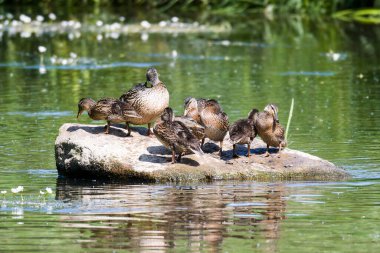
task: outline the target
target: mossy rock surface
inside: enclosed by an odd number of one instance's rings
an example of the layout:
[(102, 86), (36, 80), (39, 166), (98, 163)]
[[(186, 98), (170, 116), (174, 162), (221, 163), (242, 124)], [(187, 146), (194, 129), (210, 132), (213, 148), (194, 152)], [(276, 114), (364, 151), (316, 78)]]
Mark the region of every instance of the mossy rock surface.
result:
[(68, 123), (61, 126), (55, 145), (55, 152), (57, 169), (60, 175), (77, 178), (92, 178), (109, 180), (156, 182), (175, 182), (198, 181), (227, 180), (340, 180), (351, 178), (347, 172), (330, 162), (303, 152), (285, 148), (279, 159), (276, 149), (271, 150), (271, 157), (263, 157), (266, 145), (257, 137), (250, 149), (253, 154), (250, 158), (245, 157), (246, 146), (239, 146), (238, 153), (241, 157), (237, 159), (232, 159), (232, 146), (229, 142), (227, 137), (224, 143), (223, 159), (219, 159), (216, 144), (209, 142), (205, 144), (206, 155), (198, 156), (194, 154), (184, 156), (181, 163), (172, 164), (169, 162), (171, 155), (170, 151), (162, 146), (160, 142), (154, 137), (145, 137), (146, 128), (140, 127), (133, 128), (132, 137), (127, 137), (122, 125), (112, 126), (109, 134), (104, 134), (104, 126), (73, 124)]

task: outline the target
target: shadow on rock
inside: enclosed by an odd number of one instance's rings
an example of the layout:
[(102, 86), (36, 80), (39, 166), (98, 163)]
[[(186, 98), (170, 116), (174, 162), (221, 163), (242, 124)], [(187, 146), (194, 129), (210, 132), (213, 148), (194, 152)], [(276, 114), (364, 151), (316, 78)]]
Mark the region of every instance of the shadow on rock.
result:
[[(171, 157), (169, 157), (159, 156), (155, 155), (144, 154), (139, 157), (139, 161), (154, 163), (170, 163), (171, 161)], [(178, 164), (184, 164), (195, 167), (200, 165), (198, 162), (189, 158), (184, 157), (180, 160), (182, 161)]]
[(202, 150), (206, 153), (212, 153), (218, 151), (219, 151), (219, 146), (217, 144), (210, 142), (208, 142), (204, 144)]
[(171, 155), (171, 154), (170, 150), (167, 149), (163, 146), (151, 146), (147, 148), (147, 150), (150, 154), (157, 155)]
[[(113, 125), (110, 127), (109, 134), (112, 135), (119, 137), (133, 137), (133, 134), (147, 135), (146, 134), (147, 129), (146, 129), (142, 127), (135, 127), (131, 128), (132, 131), (130, 136), (127, 135), (127, 131), (122, 124), (118, 124), (117, 125)], [(94, 134), (104, 134), (105, 128), (104, 126), (71, 126), (66, 130), (69, 132), (74, 132), (78, 130), (83, 130), (89, 133)]]

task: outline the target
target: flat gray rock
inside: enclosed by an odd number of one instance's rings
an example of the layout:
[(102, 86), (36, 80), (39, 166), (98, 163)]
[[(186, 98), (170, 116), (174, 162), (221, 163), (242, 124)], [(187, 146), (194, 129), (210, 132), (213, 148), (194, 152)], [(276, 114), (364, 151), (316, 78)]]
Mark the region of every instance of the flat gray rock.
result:
[(232, 159), (232, 146), (226, 137), (224, 144), (223, 160), (219, 158), (216, 144), (209, 142), (204, 145), (206, 155), (198, 156), (194, 154), (184, 156), (181, 163), (170, 164), (171, 152), (167, 149), (154, 137), (143, 136), (147, 130), (142, 127), (133, 128), (132, 137), (127, 137), (122, 125), (112, 126), (108, 135), (104, 133), (104, 126), (75, 124), (68, 123), (61, 126), (55, 145), (55, 152), (57, 169), (60, 175), (69, 177), (106, 179), (132, 181), (157, 182), (203, 181), (220, 180), (346, 180), (351, 176), (344, 170), (336, 166), (330, 162), (309, 154), (286, 148), (278, 159), (277, 150), (273, 149), (270, 157), (263, 157), (266, 145), (257, 137), (250, 149), (254, 154), (249, 158), (245, 157), (246, 151), (246, 146), (239, 146), (238, 153), (241, 157), (237, 159)]

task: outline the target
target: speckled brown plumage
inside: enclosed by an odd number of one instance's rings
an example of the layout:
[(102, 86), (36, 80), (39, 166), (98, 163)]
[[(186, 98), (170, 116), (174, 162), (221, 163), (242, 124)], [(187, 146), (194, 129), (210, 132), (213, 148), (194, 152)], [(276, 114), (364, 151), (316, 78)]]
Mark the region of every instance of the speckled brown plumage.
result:
[[(223, 112), (221, 107), (217, 101), (213, 99), (206, 100), (202, 98), (200, 99), (190, 98), (192, 97), (185, 99), (185, 110), (184, 115), (189, 116), (205, 127), (205, 136), (211, 140), (220, 142), (220, 155), (222, 155), (222, 149), (224, 137), (225, 137), (228, 130), (228, 116)], [(202, 143), (205, 141), (203, 139)]]
[[(120, 100), (130, 105), (141, 117), (139, 118), (134, 118), (134, 117), (126, 119), (127, 127), (129, 123), (133, 124), (138, 125), (148, 124), (148, 135), (151, 133), (150, 128), (150, 124), (156, 120), (162, 113), (165, 108), (169, 106), (169, 93), (164, 83), (159, 80), (157, 71), (153, 68), (149, 68), (146, 75), (147, 77), (147, 83), (142, 83), (137, 85), (127, 92), (120, 97)], [(151, 87), (147, 84), (149, 83), (152, 85)]]
[(237, 158), (238, 156), (236, 153), (236, 144), (247, 144), (248, 148), (247, 155), (247, 157), (250, 157), (250, 146), (257, 133), (255, 127), (255, 122), (258, 111), (257, 109), (256, 109), (251, 110), (251, 111), (246, 119), (240, 119), (235, 122), (229, 127), (229, 131), (230, 141), (232, 142), (233, 146), (233, 157)]
[(103, 98), (96, 102), (90, 98), (82, 98), (78, 104), (78, 110), (77, 119), (85, 111), (87, 111), (90, 118), (94, 120), (106, 120), (107, 122), (105, 133), (109, 134), (110, 123), (118, 123), (125, 122), (126, 118), (140, 118), (140, 114), (139, 116), (134, 109), (127, 104), (123, 102), (113, 98)]
[(279, 157), (280, 155), (281, 148), (286, 147), (287, 143), (285, 139), (285, 132), (284, 128), (280, 124), (278, 118), (278, 109), (276, 105), (272, 104), (268, 104), (264, 109), (264, 111), (258, 113), (255, 124), (258, 134), (261, 138), (267, 145), (267, 149), (265, 155), (269, 157), (269, 146), (279, 147)]
[(199, 141), (183, 123), (179, 121), (173, 120), (174, 116), (171, 108), (166, 108), (163, 113), (161, 117), (161, 121), (155, 124), (153, 131), (158, 140), (167, 148), (171, 149), (172, 153), (172, 163), (176, 163), (175, 154), (178, 153), (179, 155), (177, 160), (180, 161), (181, 157), (185, 152), (192, 151), (199, 154), (203, 153), (201, 149)]

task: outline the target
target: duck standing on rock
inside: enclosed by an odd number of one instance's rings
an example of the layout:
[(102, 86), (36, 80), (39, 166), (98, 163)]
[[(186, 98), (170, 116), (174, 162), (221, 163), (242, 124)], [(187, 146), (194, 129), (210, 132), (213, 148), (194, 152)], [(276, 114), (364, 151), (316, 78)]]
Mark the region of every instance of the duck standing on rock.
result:
[[(139, 84), (134, 87), (120, 97), (120, 100), (128, 104), (135, 110), (137, 114), (141, 116), (140, 118), (131, 117), (126, 120), (126, 127), (128, 130), (129, 135), (130, 131), (129, 123), (133, 124), (138, 125), (148, 124), (148, 131), (147, 133), (148, 137), (151, 133), (151, 124), (161, 115), (165, 108), (169, 106), (169, 93), (164, 83), (160, 81), (158, 77), (159, 75), (155, 68), (149, 68), (146, 73), (146, 83)], [(150, 82), (151, 86), (148, 85)]]
[[(183, 154), (189, 151), (191, 151), (197, 154), (203, 154), (200, 145), (199, 141), (183, 123), (179, 121), (174, 120), (173, 110), (169, 107), (164, 110), (161, 116), (161, 121), (156, 123), (153, 131), (158, 140), (166, 147), (171, 149), (172, 153), (172, 163), (176, 163), (176, 159), (179, 163)], [(178, 158), (175, 158), (177, 152), (179, 153)]]
[(256, 118), (258, 111), (257, 109), (252, 109), (246, 119), (240, 119), (238, 120), (229, 127), (229, 132), (230, 140), (233, 145), (233, 155), (234, 159), (239, 157), (236, 153), (236, 144), (247, 144), (248, 151), (246, 156), (250, 158), (250, 147), (253, 140), (256, 137), (257, 133), (255, 128), (255, 124)]
[(125, 103), (113, 98), (103, 98), (96, 102), (90, 98), (82, 98), (78, 104), (78, 108), (77, 119), (86, 110), (91, 119), (96, 120), (106, 120), (107, 124), (105, 127), (105, 133), (108, 134), (109, 132), (111, 122), (114, 123), (118, 123), (125, 122), (126, 118), (132, 118), (136, 119), (141, 118), (132, 107)]
[[(221, 107), (217, 101), (213, 99), (208, 99), (210, 100), (203, 99), (187, 98), (185, 101), (185, 108), (184, 115), (189, 116), (205, 127), (205, 137), (209, 138), (210, 140), (220, 142), (219, 156), (222, 156), (222, 150), (224, 137), (226, 136), (228, 129), (228, 116), (223, 112)], [(202, 147), (204, 143), (204, 137), (202, 141)]]
[(287, 146), (287, 143), (285, 139), (285, 132), (284, 128), (280, 124), (278, 118), (278, 109), (276, 105), (272, 104), (268, 104), (264, 109), (264, 111), (257, 114), (256, 121), (255, 125), (257, 130), (258, 134), (261, 138), (267, 145), (267, 150), (266, 148), (265, 156), (269, 156), (269, 146), (279, 147), (278, 156), (279, 158), (281, 149)]

